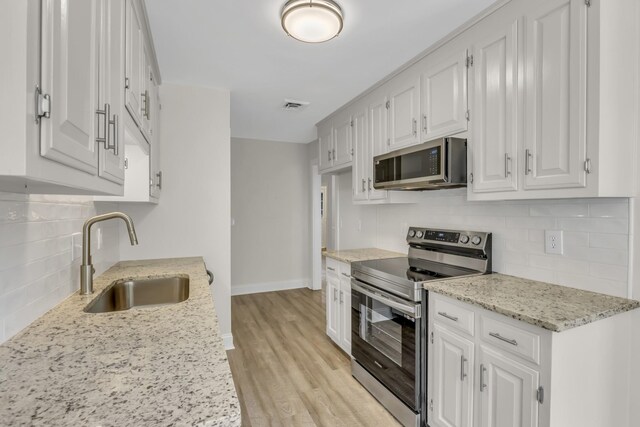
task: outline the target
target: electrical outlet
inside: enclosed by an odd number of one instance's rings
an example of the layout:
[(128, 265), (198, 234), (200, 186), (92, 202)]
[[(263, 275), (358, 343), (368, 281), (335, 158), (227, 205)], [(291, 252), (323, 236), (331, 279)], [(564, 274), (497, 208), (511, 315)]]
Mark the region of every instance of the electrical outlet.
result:
[(545, 230), (545, 252), (548, 254), (554, 254), (563, 255), (563, 234), (562, 230)]

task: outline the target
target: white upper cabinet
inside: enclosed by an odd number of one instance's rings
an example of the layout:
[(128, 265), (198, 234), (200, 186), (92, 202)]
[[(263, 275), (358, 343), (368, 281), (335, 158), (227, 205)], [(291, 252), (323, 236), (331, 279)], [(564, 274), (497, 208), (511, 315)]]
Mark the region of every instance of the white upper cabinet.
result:
[(333, 138), (333, 129), (330, 123), (326, 123), (323, 125), (318, 126), (318, 134), (319, 156), (319, 167), (320, 171), (329, 169), (333, 164), (332, 160)]
[(368, 200), (368, 187), (370, 178), (369, 169), (369, 163), (371, 158), (367, 130), (367, 110), (362, 108), (354, 114), (352, 119), (353, 123), (352, 132), (352, 141), (354, 149), (354, 159), (352, 172), (353, 186), (353, 199), (359, 201)]
[(586, 132), (587, 16), (588, 8), (583, 0), (547, 0), (535, 2), (535, 6), (525, 17), (525, 112), (525, 189), (547, 188), (585, 187), (586, 183)]
[(426, 141), (441, 137), (453, 135), (467, 130), (467, 49), (452, 52), (446, 45), (424, 59), (426, 71), (422, 75), (422, 93), (421, 97), (422, 105), (421, 129), (422, 135), (422, 141)]
[(333, 166), (339, 166), (351, 162), (353, 153), (351, 137), (352, 131), (352, 123), (350, 113), (338, 115), (334, 121), (333, 128), (334, 126), (334, 146), (332, 150), (333, 158)]
[(376, 190), (373, 185), (375, 179), (374, 162), (374, 157), (385, 153), (387, 149), (388, 131), (387, 97), (374, 94), (369, 103), (368, 108), (368, 155), (366, 160), (368, 200), (382, 200), (387, 198), (387, 190)]
[(136, 8), (131, 0), (127, 0), (126, 17), (126, 87), (126, 106), (137, 125), (141, 126), (142, 122), (142, 105), (145, 89), (144, 69), (145, 55), (143, 31), (142, 23)]
[(518, 182), (519, 134), (518, 59), (519, 21), (515, 20), (502, 26), (488, 26), (478, 30), (477, 39), (471, 50), (473, 59), (470, 87), (473, 94), (473, 119), (471, 135), (472, 145), (469, 149), (472, 153), (473, 175), (473, 192), (518, 190)]
[(124, 84), (124, 53), (125, 31), (125, 0), (102, 0), (101, 5), (103, 12), (102, 26), (104, 33), (100, 47), (100, 75), (105, 77), (100, 79), (99, 92), (99, 103), (101, 109), (108, 105), (109, 114), (98, 115), (98, 124), (103, 133), (107, 124), (109, 131), (102, 136), (106, 139), (98, 144), (99, 154), (99, 176), (120, 184), (124, 184), (124, 124), (125, 104), (123, 88)]
[(416, 144), (420, 142), (418, 125), (420, 102), (420, 79), (414, 75), (413, 70), (409, 70), (410, 72), (405, 72), (394, 78), (389, 84), (389, 99), (388, 103), (389, 113), (389, 140), (388, 145), (391, 150)]
[(98, 129), (96, 111), (104, 107), (98, 103), (98, 80), (101, 9), (99, 0), (72, 0), (63, 2), (50, 0), (42, 2), (42, 89), (50, 98), (50, 117), (42, 121), (40, 150), (43, 157), (91, 174), (97, 174), (98, 162), (98, 152), (96, 141)]

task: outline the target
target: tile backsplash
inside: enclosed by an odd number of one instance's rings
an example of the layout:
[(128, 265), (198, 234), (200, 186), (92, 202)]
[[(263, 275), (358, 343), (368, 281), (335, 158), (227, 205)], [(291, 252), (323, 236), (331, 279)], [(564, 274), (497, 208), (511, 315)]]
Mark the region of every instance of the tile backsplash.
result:
[[(493, 271), (624, 297), (628, 296), (628, 277), (629, 199), (575, 199), (520, 201), (471, 202), (466, 200), (466, 190), (453, 190), (425, 193), (424, 200), (419, 204), (393, 205), (353, 206), (350, 194), (340, 194), (340, 249), (375, 245), (385, 249), (407, 252), (406, 239), (407, 226), (436, 227), (488, 231), (493, 232)], [(546, 230), (563, 230), (564, 255), (545, 254), (544, 235)], [(340, 175), (340, 180), (351, 180), (351, 174)], [(350, 184), (341, 184), (340, 188), (350, 188)]]
[[(79, 289), (79, 267), (81, 263), (81, 235), (72, 236), (76, 233), (81, 233), (84, 221), (91, 216), (116, 209), (116, 204), (105, 204), (95, 205), (89, 197), (71, 196), (28, 195), (8, 193), (0, 193), (0, 343), (7, 340), (57, 304)], [(105, 222), (92, 227), (92, 239), (93, 259), (97, 275), (118, 261), (118, 222)], [(97, 231), (102, 228), (102, 242), (98, 250)], [(75, 258), (72, 262), (72, 242), (76, 243)]]

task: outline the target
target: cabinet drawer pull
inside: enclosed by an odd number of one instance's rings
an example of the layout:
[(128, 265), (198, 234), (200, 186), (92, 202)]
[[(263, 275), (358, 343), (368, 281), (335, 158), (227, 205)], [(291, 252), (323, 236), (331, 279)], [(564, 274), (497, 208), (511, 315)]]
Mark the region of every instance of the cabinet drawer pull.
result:
[(345, 273), (341, 273), (342, 275), (348, 278), (352, 278), (351, 277), (350, 275)]
[(371, 191), (372, 191), (372, 178), (368, 178), (368, 190)]
[(483, 392), (486, 385), (484, 381), (484, 375), (486, 371), (484, 364), (481, 364), (480, 367), (480, 382), (479, 380), (480, 388), (480, 392)]
[(422, 119), (423, 123), (422, 127), (424, 132), (427, 133), (427, 115), (425, 114), (423, 114)]
[(525, 175), (529, 175), (532, 172), (530, 162), (533, 156), (530, 150), (526, 148), (525, 153)]
[(335, 271), (335, 268), (331, 267), (327, 267), (327, 269), (331, 271)]
[(511, 158), (508, 153), (505, 153), (505, 178), (507, 178), (511, 173), (509, 166), (509, 164), (511, 160)]
[(362, 192), (365, 192), (366, 190), (365, 186), (366, 182), (366, 181), (363, 177), (362, 182)]
[(445, 312), (438, 312), (438, 315), (442, 316), (453, 321), (457, 322), (459, 320), (458, 317), (452, 316), (448, 314)]
[(414, 118), (412, 121), (412, 127), (413, 135), (416, 136), (417, 136), (417, 120)]
[(503, 337), (498, 333), (490, 332), (489, 334), (490, 336), (510, 344), (515, 346), (519, 345), (518, 344), (516, 340)]

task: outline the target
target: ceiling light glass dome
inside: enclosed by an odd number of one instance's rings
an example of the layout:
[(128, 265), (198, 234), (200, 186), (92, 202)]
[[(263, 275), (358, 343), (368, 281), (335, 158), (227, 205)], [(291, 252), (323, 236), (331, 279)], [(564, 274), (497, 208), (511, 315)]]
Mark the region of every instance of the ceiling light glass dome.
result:
[(283, 28), (287, 34), (298, 40), (309, 43), (318, 43), (327, 41), (337, 36), (341, 31), (343, 27), (343, 17), (341, 8), (334, 2), (330, 0), (289, 0), (283, 7), (281, 15), (281, 22)]

